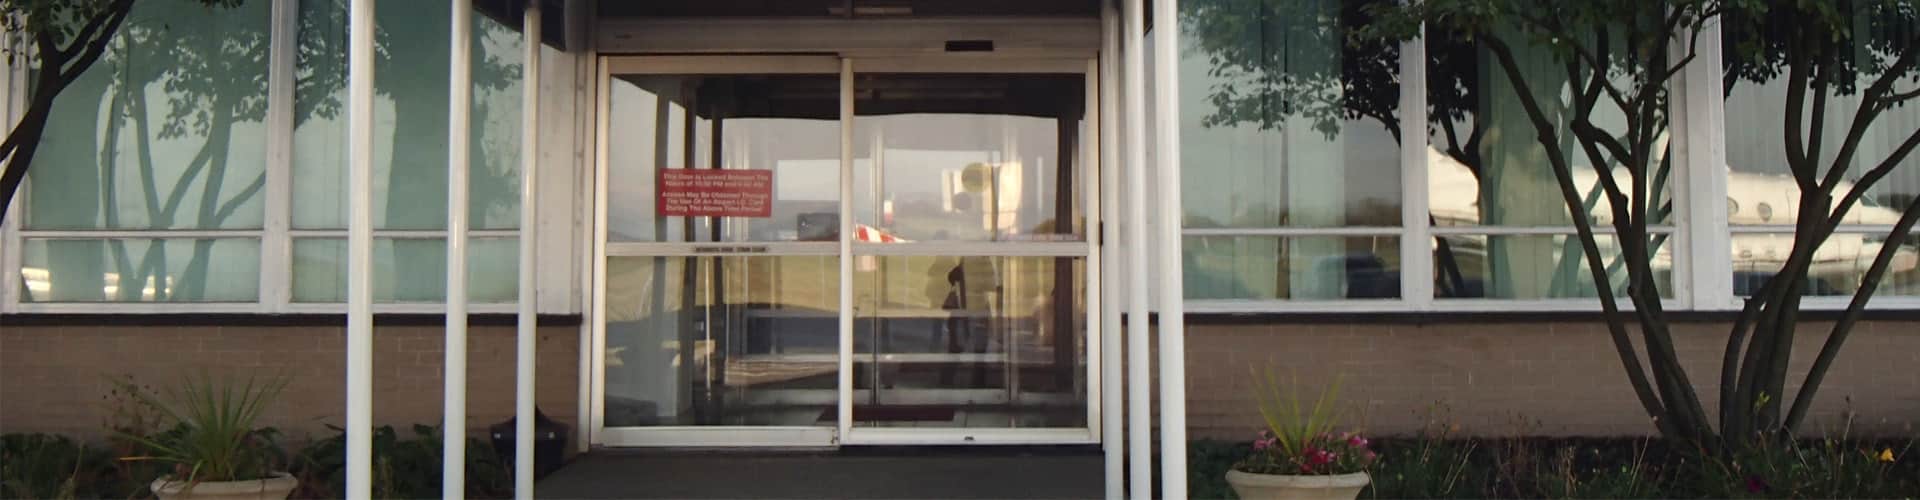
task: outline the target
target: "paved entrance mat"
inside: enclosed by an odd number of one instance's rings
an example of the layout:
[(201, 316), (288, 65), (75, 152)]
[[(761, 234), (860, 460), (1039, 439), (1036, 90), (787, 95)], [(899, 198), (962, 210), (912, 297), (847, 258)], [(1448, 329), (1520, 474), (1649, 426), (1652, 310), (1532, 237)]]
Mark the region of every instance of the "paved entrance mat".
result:
[(597, 451), (583, 455), (538, 483), (535, 491), (540, 498), (668, 498), (698, 499), (813, 498), (892, 499), (1039, 499), (1096, 498), (1102, 495), (1102, 457), (1094, 447), (1058, 448), (852, 448), (835, 451), (800, 452), (784, 450), (762, 451)]

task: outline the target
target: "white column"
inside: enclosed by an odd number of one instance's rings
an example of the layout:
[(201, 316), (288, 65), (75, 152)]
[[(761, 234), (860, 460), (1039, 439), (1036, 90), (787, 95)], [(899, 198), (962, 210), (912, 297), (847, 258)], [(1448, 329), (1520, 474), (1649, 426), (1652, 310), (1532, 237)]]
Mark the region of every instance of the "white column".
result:
[(1126, 374), (1128, 436), (1130, 468), (1128, 489), (1133, 500), (1147, 500), (1152, 496), (1152, 470), (1150, 361), (1148, 283), (1149, 273), (1146, 231), (1146, 191), (1144, 59), (1144, 21), (1142, 0), (1125, 0), (1123, 15), (1123, 86), (1121, 92), (1125, 102), (1123, 117), (1126, 173), (1124, 179), (1127, 210), (1122, 229), (1126, 237), (1128, 296), (1128, 312), (1126, 324)]
[(472, 0), (452, 0), (450, 14), (451, 30), (449, 40), (450, 51), (448, 137), (448, 220), (445, 337), (443, 433), (443, 498), (450, 500), (464, 498), (464, 473), (467, 423), (466, 410), (467, 387), (468, 305), (467, 283), (469, 143), (470, 139)]
[[(853, 61), (848, 58), (841, 58), (839, 76), (840, 160), (839, 173), (838, 268), (838, 335), (837, 432), (843, 442), (851, 434), (853, 402), (854, 310), (852, 286), (854, 273), (851, 241), (853, 236), (853, 196), (854, 190), (853, 121), (855, 117), (853, 82)], [(871, 169), (877, 174), (881, 165), (879, 156), (875, 154), (870, 161)], [(877, 148), (880, 141), (874, 141)]]
[(1103, 44), (1100, 56), (1099, 108), (1102, 119), (1099, 123), (1100, 161), (1096, 166), (1100, 182), (1099, 196), (1105, 198), (1101, 204), (1101, 226), (1096, 229), (1102, 255), (1099, 273), (1102, 278), (1104, 298), (1101, 302), (1101, 374), (1101, 422), (1104, 465), (1105, 499), (1118, 500), (1125, 495), (1124, 414), (1121, 323), (1121, 303), (1126, 283), (1121, 277), (1118, 244), (1119, 202), (1116, 198), (1120, 173), (1110, 166), (1119, 165), (1117, 125), (1120, 121), (1117, 98), (1120, 25), (1118, 14), (1110, 3), (1102, 2), (1102, 28)]
[(1186, 458), (1184, 340), (1184, 307), (1181, 227), (1182, 219), (1179, 135), (1178, 78), (1178, 17), (1177, 0), (1154, 0), (1155, 114), (1161, 124), (1156, 130), (1156, 186), (1158, 190), (1159, 239), (1156, 248), (1161, 288), (1158, 327), (1159, 336), (1162, 497), (1171, 500), (1185, 499), (1187, 491)]
[(349, 498), (370, 498), (372, 482), (372, 314), (372, 161), (375, 0), (351, 0), (349, 9), (348, 128), (348, 150), (350, 214), (348, 226), (349, 263), (348, 268), (347, 382), (347, 475), (345, 496)]
[(290, 271), (291, 267), (290, 234), (292, 202), (291, 172), (293, 135), (299, 5), (297, 0), (273, 0), (271, 4), (270, 46), (268, 60), (267, 109), (265, 124), (267, 153), (262, 196), (264, 203), (263, 235), (260, 250), (259, 294), (264, 310), (275, 313), (285, 312), (290, 302)]
[[(1722, 45), (1715, 43), (1701, 43), (1697, 58), (1682, 71), (1679, 81), (1683, 90), (1672, 129), (1679, 132), (1671, 142), (1674, 158), (1672, 175), (1677, 211), (1671, 219), (1682, 223), (1675, 242), (1668, 244), (1677, 262), (1684, 265), (1688, 278), (1677, 283), (1676, 296), (1690, 300), (1693, 308), (1700, 310), (1740, 310), (1742, 303), (1734, 292), (1732, 280), (1731, 243), (1727, 202), (1729, 194), (1722, 83)], [(1720, 23), (1709, 23), (1699, 37), (1709, 42), (1721, 39)], [(1680, 47), (1675, 49), (1683, 58), (1686, 48)]]
[[(1399, 102), (1401, 146), (1400, 164), (1402, 195), (1401, 223), (1405, 232), (1400, 241), (1401, 289), (1403, 298), (1412, 310), (1429, 310), (1433, 301), (1433, 268), (1434, 242), (1430, 232), (1428, 200), (1429, 182), (1429, 140), (1427, 132), (1427, 101), (1424, 85), (1403, 85)], [(1401, 82), (1425, 82), (1425, 43), (1419, 39), (1402, 43)]]
[(536, 179), (539, 149), (538, 138), (540, 81), (539, 77), (540, 55), (542, 41), (540, 0), (529, 0), (524, 13), (522, 79), (523, 88), (520, 187), (521, 219), (519, 227), (519, 256), (516, 367), (516, 388), (514, 486), (515, 498), (526, 500), (532, 499), (534, 486), (535, 378), (537, 309), (535, 259), (538, 239), (534, 237), (537, 224)]

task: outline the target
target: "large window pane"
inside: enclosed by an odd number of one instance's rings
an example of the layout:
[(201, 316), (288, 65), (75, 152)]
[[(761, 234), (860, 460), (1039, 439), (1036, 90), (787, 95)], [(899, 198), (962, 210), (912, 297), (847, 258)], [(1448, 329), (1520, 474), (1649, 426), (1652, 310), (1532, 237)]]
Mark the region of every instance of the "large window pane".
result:
[[(1861, 287), (1865, 274), (1884, 247), (1886, 233), (1836, 233), (1815, 251), (1808, 275), (1807, 294), (1817, 296), (1851, 295)], [(1793, 234), (1765, 234), (1737, 233), (1731, 236), (1735, 296), (1749, 296), (1762, 287), (1767, 279), (1779, 271), (1794, 243)], [(1920, 237), (1909, 236), (1895, 253), (1876, 293), (1880, 295), (1920, 295), (1920, 244)]]
[[(862, 226), (893, 238), (915, 241), (1076, 241), (1084, 239), (1078, 153), (1082, 151), (1085, 82), (1082, 75), (867, 74), (857, 77), (853, 140), (855, 220)], [(861, 236), (867, 241), (885, 241), (887, 237)]]
[[(1799, 220), (1800, 190), (1786, 159), (1787, 111), (1794, 106), (1787, 99), (1792, 82), (1787, 76), (1786, 60), (1777, 50), (1784, 50), (1785, 42), (1777, 39), (1757, 39), (1755, 32), (1726, 28), (1728, 53), (1741, 44), (1755, 44), (1776, 49), (1759, 59), (1742, 59), (1731, 53), (1725, 60), (1729, 77), (1724, 79), (1729, 216), (1731, 225), (1793, 225)], [(1870, 12), (1846, 12), (1847, 4), (1837, 3), (1842, 14), (1858, 19), (1853, 45), (1839, 57), (1843, 62), (1834, 66), (1836, 83), (1829, 88), (1824, 115), (1814, 115), (1812, 107), (1818, 93), (1809, 88), (1800, 104), (1805, 127), (1820, 127), (1823, 131), (1817, 175), (1824, 175), (1832, 167), (1861, 110), (1865, 91), (1899, 55), (1887, 44), (1912, 39), (1914, 26), (1903, 22), (1869, 22)], [(1884, 110), (1860, 136), (1858, 147), (1834, 196), (1837, 202), (1866, 172), (1885, 160), (1920, 127), (1920, 107), (1911, 102)], [(1899, 218), (1899, 209), (1920, 194), (1920, 156), (1908, 155), (1890, 174), (1873, 185), (1845, 219), (1848, 224), (1892, 224)], [(1897, 79), (1892, 91), (1899, 92), (1920, 88), (1920, 72), (1911, 72)], [(1804, 144), (1805, 131), (1796, 133)], [(1758, 36), (1777, 37), (1773, 32)]]
[[(1517, 90), (1492, 54), (1475, 42), (1437, 31), (1426, 38), (1430, 149), (1428, 163), (1430, 217), (1437, 226), (1571, 226), (1570, 214), (1545, 148), (1538, 141), (1538, 131), (1525, 112)], [(1585, 210), (1598, 224), (1613, 220), (1612, 211), (1600, 188), (1599, 175), (1609, 175), (1625, 191), (1633, 186), (1626, 167), (1610, 159), (1594, 160), (1574, 138), (1566, 123), (1577, 111), (1571, 98), (1576, 82), (1569, 80), (1566, 69), (1546, 47), (1516, 44), (1513, 49), (1519, 72), (1550, 119), (1561, 125), (1555, 133), (1564, 140), (1558, 147), (1566, 154), (1574, 185)], [(1670, 188), (1674, 170), (1667, 154), (1663, 116), (1654, 149), (1656, 157), (1646, 177), (1649, 221), (1656, 225), (1670, 219), (1673, 194)], [(1627, 133), (1625, 114), (1604, 97), (1591, 109), (1591, 122), (1602, 131), (1617, 136)]]
[(101, 60), (59, 95), (34, 161), (25, 225), (29, 229), (203, 229), (260, 228), (264, 213), (266, 89), (270, 2), (249, 2), (234, 8), (208, 8), (189, 0), (138, 1)]
[[(373, 150), (375, 227), (379, 229), (444, 229), (446, 221), (447, 193), (448, 39), (450, 27), (444, 4), (418, 1), (379, 2), (377, 14)], [(293, 226), (302, 229), (344, 229), (348, 211), (346, 84), (347, 42), (346, 3), (342, 0), (301, 0), (293, 163)], [(478, 14), (473, 17), (473, 96), (470, 153), (470, 220), (474, 229), (511, 229), (518, 225), (518, 174), (521, 121), (520, 63), (522, 38), (516, 31)]]
[[(1576, 237), (1569, 235), (1450, 235), (1436, 238), (1434, 265), (1435, 295), (1444, 298), (1544, 299), (1597, 297), (1597, 291), (1581, 245)], [(1670, 235), (1656, 234), (1653, 238), (1654, 255), (1651, 266), (1655, 276), (1655, 283), (1663, 297), (1672, 297), (1673, 245)], [(1614, 236), (1597, 234), (1596, 243), (1607, 264), (1612, 289), (1616, 295), (1624, 295), (1627, 276)]]
[[(610, 78), (607, 157), (608, 181), (608, 240), (626, 242), (838, 241), (840, 140), (838, 77), (830, 75), (752, 75), (730, 76), (621, 75)], [(668, 169), (717, 169), (770, 171), (773, 181), (768, 217), (703, 217), (661, 216), (659, 210), (659, 177)]]
[(1255, 237), (1225, 236), (1203, 236), (1185, 238), (1185, 291), (1187, 299), (1279, 299), (1324, 300), (1397, 298), (1400, 294), (1399, 238), (1395, 236)]
[(260, 248), (258, 240), (233, 238), (211, 239), (27, 239), (22, 257), (22, 302), (252, 302), (258, 297)]
[(1383, 0), (1253, 1), (1183, 0), (1182, 49), (1194, 53), (1179, 60), (1183, 202), (1188, 227), (1275, 227), (1396, 226), (1401, 224), (1399, 120), (1400, 110), (1399, 50), (1397, 44), (1349, 43), (1350, 28), (1366, 21), (1363, 7)]
[(735, 425), (832, 426), (838, 399), (839, 307), (839, 259), (831, 256), (794, 256), (786, 257), (610, 257), (607, 262), (606, 331), (606, 425), (616, 427), (641, 426), (712, 426)]
[(926, 256), (900, 257), (858, 256), (855, 264), (854, 419), (856, 426), (1001, 428), (1080, 427), (1086, 426), (1086, 319), (1084, 259), (1076, 257), (984, 257)]
[[(374, 267), (374, 301), (379, 302), (444, 302), (446, 287), (446, 245), (443, 239), (398, 239), (376, 238), (373, 249)], [(342, 302), (346, 301), (348, 269), (348, 250), (346, 239), (300, 238), (293, 243), (292, 298), (293, 302)], [(510, 302), (517, 297), (518, 241), (512, 238), (473, 238), (469, 240), (467, 273), (469, 301), (479, 303)]]

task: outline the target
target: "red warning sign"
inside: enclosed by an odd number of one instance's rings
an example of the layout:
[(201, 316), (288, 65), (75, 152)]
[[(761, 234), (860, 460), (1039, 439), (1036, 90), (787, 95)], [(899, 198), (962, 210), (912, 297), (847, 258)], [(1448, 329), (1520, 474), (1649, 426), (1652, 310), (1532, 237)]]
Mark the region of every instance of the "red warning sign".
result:
[(663, 169), (659, 171), (657, 209), (660, 216), (731, 217), (765, 218), (771, 216), (773, 178), (771, 170), (751, 169)]

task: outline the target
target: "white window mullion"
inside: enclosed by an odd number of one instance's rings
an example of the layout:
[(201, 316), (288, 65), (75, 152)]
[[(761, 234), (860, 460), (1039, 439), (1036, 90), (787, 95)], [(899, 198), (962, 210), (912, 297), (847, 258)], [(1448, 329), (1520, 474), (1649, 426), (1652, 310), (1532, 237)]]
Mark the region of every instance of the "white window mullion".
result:
[[(20, 227), (23, 223), (27, 194), (30, 190), (30, 179), (24, 179), (20, 185), (5, 216), (0, 218), (0, 312), (15, 312), (19, 310), (19, 290), (24, 287), (19, 270), (23, 264), (24, 241), (20, 233)], [(26, 95), (26, 67), (15, 62), (25, 60), (17, 57), (10, 57), (0, 60), (0, 117), (4, 118), (6, 123), (15, 123), (17, 111), (23, 108)], [(16, 47), (8, 46), (10, 51)]]
[[(14, 312), (19, 301), (18, 290), (22, 288), (21, 279), (22, 254), (24, 241), (13, 221), (19, 218), (19, 207), (25, 206), (16, 195), (13, 209), (9, 209), (7, 217), (0, 218), (0, 313)], [(26, 187), (24, 181), (19, 188), (24, 191)]]
[(260, 249), (260, 274), (259, 296), (262, 311), (285, 313), (290, 304), (292, 266), (290, 229), (292, 205), (291, 197), (294, 90), (298, 20), (298, 0), (274, 0), (271, 14), (267, 122), (267, 151), (264, 232)]
[(1683, 184), (1675, 191), (1681, 235), (1674, 248), (1676, 260), (1684, 261), (1685, 276), (1675, 276), (1677, 292), (1687, 291), (1692, 308), (1699, 310), (1729, 310), (1739, 308), (1732, 287), (1731, 250), (1726, 202), (1728, 190), (1724, 134), (1725, 126), (1721, 60), (1720, 29), (1717, 22), (1703, 27), (1698, 55), (1680, 76), (1683, 86), (1674, 123), (1681, 136), (1674, 149), (1684, 154), (1676, 158), (1676, 164), (1684, 168)]
[(1401, 144), (1402, 223), (1404, 230), (1400, 243), (1401, 296), (1409, 310), (1429, 310), (1433, 303), (1433, 257), (1428, 204), (1428, 159), (1427, 108), (1424, 38), (1418, 38), (1402, 44), (1400, 118)]

